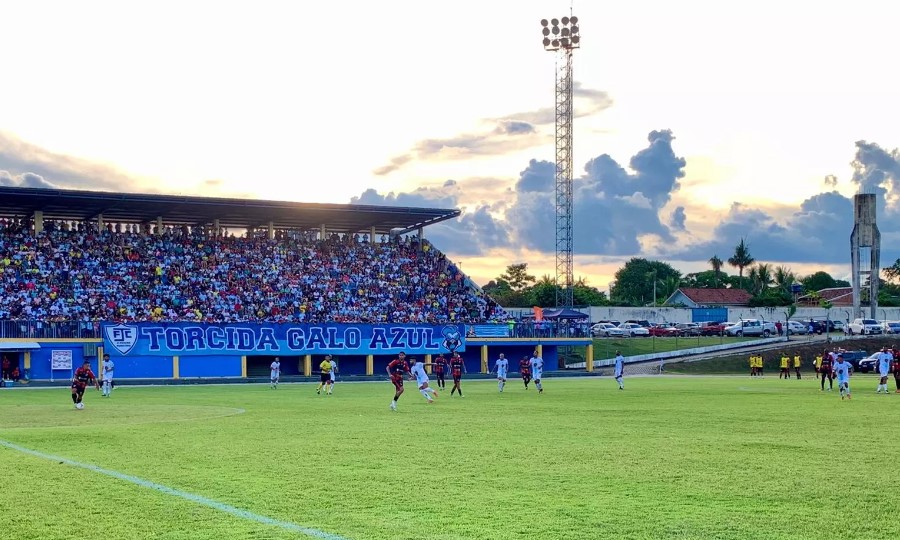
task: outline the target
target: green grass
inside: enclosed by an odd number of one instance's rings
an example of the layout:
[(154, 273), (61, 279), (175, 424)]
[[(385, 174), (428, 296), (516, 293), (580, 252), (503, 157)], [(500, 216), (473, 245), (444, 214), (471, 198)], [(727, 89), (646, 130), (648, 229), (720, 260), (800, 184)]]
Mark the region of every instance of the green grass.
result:
[[(465, 400), (444, 394), (431, 406), (410, 388), (400, 401), (400, 412), (389, 412), (389, 383), (338, 384), (335, 396), (316, 396), (311, 385), (284, 385), (276, 391), (257, 385), (121, 388), (107, 401), (91, 390), (85, 411), (73, 411), (67, 389), (0, 390), (0, 439), (31, 449), (124, 473), (263, 515), (356, 540), (371, 539), (789, 539), (897, 538), (892, 516), (900, 502), (888, 464), (900, 449), (894, 420), (900, 411), (900, 395), (874, 395), (875, 378), (854, 376), (854, 401), (842, 402), (836, 393), (819, 393), (815, 379), (781, 381), (771, 376), (757, 380), (746, 377), (651, 377), (627, 379), (622, 393), (610, 378), (546, 379), (542, 397), (513, 380), (501, 396), (493, 382), (467, 382)], [(20, 539), (303, 539), (303, 535), (237, 517), (128, 482), (1, 447), (0, 537)]]

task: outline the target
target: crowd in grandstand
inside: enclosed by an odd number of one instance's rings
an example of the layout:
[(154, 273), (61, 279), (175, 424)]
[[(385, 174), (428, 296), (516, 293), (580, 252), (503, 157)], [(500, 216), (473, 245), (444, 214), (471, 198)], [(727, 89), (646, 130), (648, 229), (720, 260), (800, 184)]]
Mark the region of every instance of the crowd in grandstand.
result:
[(412, 237), (369, 239), (367, 235), (335, 235), (322, 240), (307, 232), (279, 231), (273, 240), (267, 234), (215, 235), (206, 228), (166, 227), (159, 234), (145, 226), (108, 224), (101, 231), (93, 224), (44, 221), (44, 231), (36, 235), (28, 222), (0, 220), (0, 319), (54, 321), (194, 321), (217, 322), (262, 321), (270, 322), (473, 323), (503, 318), (502, 309), (470, 284), (461, 271), (429, 242)]

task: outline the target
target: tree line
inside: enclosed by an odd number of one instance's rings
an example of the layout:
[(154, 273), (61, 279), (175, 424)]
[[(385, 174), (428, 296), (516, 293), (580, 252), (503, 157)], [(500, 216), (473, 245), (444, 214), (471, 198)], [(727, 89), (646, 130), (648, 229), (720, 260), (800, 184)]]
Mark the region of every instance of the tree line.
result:
[[(826, 302), (815, 293), (823, 289), (850, 286), (849, 282), (835, 278), (823, 270), (804, 276), (798, 276), (788, 266), (757, 262), (744, 239), (740, 240), (733, 254), (725, 261), (714, 254), (708, 261), (711, 269), (684, 275), (666, 262), (633, 257), (617, 270), (609, 295), (588, 284), (585, 278), (578, 278), (573, 287), (574, 304), (578, 306), (663, 306), (668, 298), (679, 288), (721, 288), (744, 289), (751, 295), (750, 307), (769, 307), (794, 305), (797, 295), (805, 295), (827, 307)], [(484, 286), (484, 291), (505, 307), (551, 307), (555, 305), (558, 286), (549, 274), (537, 279), (527, 272), (527, 262), (508, 265), (505, 272)], [(878, 304), (887, 307), (900, 306), (900, 258), (883, 270), (884, 279), (880, 281)], [(738, 275), (731, 275), (722, 270), (726, 263), (738, 270)], [(799, 285), (799, 292), (794, 293), (795, 285)]]

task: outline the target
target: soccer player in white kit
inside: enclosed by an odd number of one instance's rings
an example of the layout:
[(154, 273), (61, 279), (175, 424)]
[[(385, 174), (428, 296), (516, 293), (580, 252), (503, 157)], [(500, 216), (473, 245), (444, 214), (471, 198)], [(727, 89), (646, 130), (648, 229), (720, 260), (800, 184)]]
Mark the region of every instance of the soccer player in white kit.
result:
[(276, 390), (280, 377), (280, 358), (276, 357), (270, 365), (271, 374), (270, 372), (271, 388)]
[(113, 386), (114, 369), (115, 365), (108, 354), (104, 354), (101, 370), (103, 376), (102, 391), (102, 397), (110, 397)]
[(416, 378), (418, 389), (428, 403), (433, 403), (434, 399), (438, 395), (436, 391), (429, 387), (429, 378), (425, 370), (424, 363), (417, 362), (416, 358), (410, 358), (410, 372)]
[(849, 383), (852, 370), (852, 366), (849, 362), (845, 362), (842, 355), (838, 354), (837, 360), (833, 366), (833, 372), (838, 381), (842, 400), (846, 397), (847, 399), (851, 399)]
[(532, 372), (532, 376), (539, 393), (543, 393), (543, 390), (541, 381), (543, 365), (543, 359), (539, 355), (537, 350), (535, 350), (529, 362)]
[(328, 386), (328, 394), (332, 394), (333, 392), (334, 385), (336, 381), (336, 374), (338, 370), (338, 365), (336, 360), (332, 358), (331, 362), (332, 364), (332, 369), (330, 373), (330, 382)]
[(624, 390), (624, 384), (623, 380), (624, 372), (624, 358), (620, 352), (621, 351), (616, 351), (615, 364), (615, 380), (617, 381), (620, 390)]
[(499, 392), (503, 392), (505, 384), (507, 377), (509, 362), (505, 357), (503, 353), (501, 353), (498, 358), (495, 362), (494, 370), (497, 376)]
[(891, 371), (891, 364), (894, 357), (887, 347), (883, 347), (878, 357), (879, 362), (878, 364), (880, 380), (876, 393), (884, 392), (885, 394), (889, 394), (888, 385), (888, 377)]

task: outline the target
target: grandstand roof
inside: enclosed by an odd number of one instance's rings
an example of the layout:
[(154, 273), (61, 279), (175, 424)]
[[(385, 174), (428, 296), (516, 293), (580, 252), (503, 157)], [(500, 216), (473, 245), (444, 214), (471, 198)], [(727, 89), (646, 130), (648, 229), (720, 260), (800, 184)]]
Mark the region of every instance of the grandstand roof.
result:
[(171, 195), (120, 193), (73, 190), (28, 188), (0, 186), (0, 217), (26, 217), (41, 210), (45, 219), (78, 220), (93, 220), (102, 214), (105, 220), (112, 222), (135, 223), (151, 222), (161, 217), (166, 225), (195, 225), (210, 224), (218, 218), (221, 226), (242, 228), (267, 226), (271, 220), (276, 228), (317, 229), (324, 225), (329, 231), (350, 232), (362, 232), (374, 227), (377, 234), (386, 234), (392, 231), (402, 233), (459, 216), (461, 211), (454, 209), (417, 208), (366, 205), (303, 203), (298, 202)]

